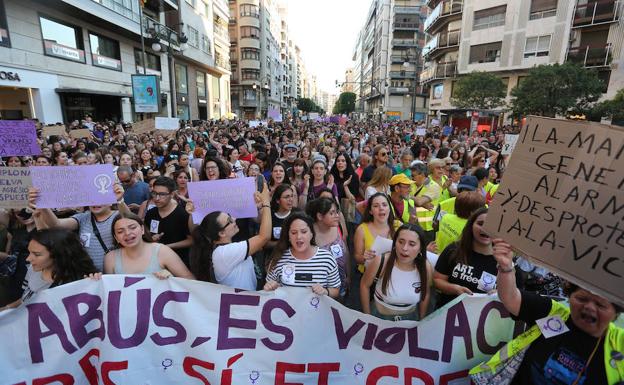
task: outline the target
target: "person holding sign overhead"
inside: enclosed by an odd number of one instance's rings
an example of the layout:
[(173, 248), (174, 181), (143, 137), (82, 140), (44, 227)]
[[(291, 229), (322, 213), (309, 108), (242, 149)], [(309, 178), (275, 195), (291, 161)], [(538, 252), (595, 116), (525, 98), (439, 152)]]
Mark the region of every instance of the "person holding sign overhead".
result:
[[(232, 242), (233, 237), (239, 232), (239, 228), (234, 218), (228, 213), (216, 211), (206, 215), (200, 224), (192, 231), (193, 245), (190, 255), (191, 270), (196, 276), (198, 280), (217, 283), (244, 290), (257, 290), (257, 281), (253, 261), (251, 256), (262, 249), (271, 237), (271, 227), (270, 192), (265, 182), (261, 193), (255, 192), (254, 197), (260, 213), (260, 229), (257, 235), (239, 242)], [(187, 211), (194, 212), (193, 202), (189, 200), (187, 204)]]
[(546, 384), (562, 385), (619, 384), (624, 383), (624, 329), (612, 323), (623, 309), (604, 298), (576, 285), (568, 283), (566, 292), (569, 296), (569, 307), (563, 304), (539, 295), (519, 290), (516, 285), (515, 272), (512, 247), (502, 239), (494, 239), (493, 254), (497, 264), (497, 289), (499, 298), (511, 314), (531, 326), (527, 331), (508, 343), (487, 362), (477, 366), (469, 372), (474, 384), (481, 385), (505, 382), (513, 385)]

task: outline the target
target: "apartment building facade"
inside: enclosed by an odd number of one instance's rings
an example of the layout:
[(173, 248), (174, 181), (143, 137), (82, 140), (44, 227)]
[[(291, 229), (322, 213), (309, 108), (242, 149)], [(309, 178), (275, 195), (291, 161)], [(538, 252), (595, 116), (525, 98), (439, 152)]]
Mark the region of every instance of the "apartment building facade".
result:
[[(10, 77), (0, 77), (0, 115), (5, 119), (36, 118), (45, 123), (65, 122), (81, 119), (89, 113), (95, 120), (106, 119), (133, 121), (146, 116), (134, 113), (132, 94), (131, 75), (145, 73), (158, 75), (160, 112), (148, 115), (177, 116), (183, 119), (200, 119), (200, 97), (209, 105), (202, 117), (206, 118), (227, 113), (229, 106), (226, 98), (214, 104), (214, 91), (228, 95), (229, 71), (215, 66), (212, 23), (189, 0), (177, 1), (147, 2), (144, 8), (139, 8), (139, 0), (77, 0), (25, 1), (1, 0), (0, 6), (0, 72), (16, 74)], [(157, 44), (146, 44), (145, 60), (141, 48), (141, 32), (147, 40)], [(212, 17), (212, 3), (196, 0), (207, 8)], [(199, 96), (201, 84), (206, 85), (205, 94)], [(199, 72), (206, 76), (197, 82)], [(215, 83), (214, 89), (209, 90), (207, 85)], [(189, 44), (184, 42), (186, 36)]]
[(427, 10), (422, 0), (374, 0), (371, 5), (363, 27), (358, 37), (354, 53), (353, 76), (358, 97), (356, 114), (372, 117), (381, 114), (388, 119), (421, 120), (426, 116), (427, 106), (426, 100), (427, 96), (423, 91), (418, 78), (422, 67), (421, 50), (425, 43), (424, 30), (424, 22)]
[[(584, 0), (522, 0), (511, 2), (499, 0), (429, 0), (430, 13), (425, 23), (428, 40), (423, 51), (425, 67), (420, 76), (421, 81), (429, 90), (429, 113), (445, 122), (452, 120), (454, 125), (463, 126), (469, 124), (471, 112), (455, 108), (451, 102), (454, 86), (458, 76), (475, 71), (486, 71), (500, 76), (507, 88), (507, 101), (512, 89), (520, 83), (530, 68), (543, 64), (563, 63), (567, 61), (578, 63), (587, 68), (595, 69), (605, 84), (605, 96), (610, 97), (622, 86), (621, 56), (624, 33), (621, 18), (622, 3), (615, 0), (588, 1)], [(492, 111), (483, 111), (481, 115), (494, 115), (503, 116), (503, 109), (499, 108)]]

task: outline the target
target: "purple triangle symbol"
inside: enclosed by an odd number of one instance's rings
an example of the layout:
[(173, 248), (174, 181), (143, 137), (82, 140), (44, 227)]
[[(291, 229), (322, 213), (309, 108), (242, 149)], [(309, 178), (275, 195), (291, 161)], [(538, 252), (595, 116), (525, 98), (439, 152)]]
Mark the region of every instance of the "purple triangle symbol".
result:
[(125, 277), (124, 288), (126, 288), (141, 281), (145, 279), (145, 277)]
[(202, 344), (210, 340), (212, 338), (210, 337), (197, 337), (193, 342), (191, 346), (193, 348)]

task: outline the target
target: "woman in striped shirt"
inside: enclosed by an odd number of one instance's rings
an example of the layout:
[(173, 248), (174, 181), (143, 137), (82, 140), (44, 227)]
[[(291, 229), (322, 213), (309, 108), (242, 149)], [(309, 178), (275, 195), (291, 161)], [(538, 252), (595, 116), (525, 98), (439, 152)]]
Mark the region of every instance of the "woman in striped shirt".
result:
[(280, 239), (272, 254), (268, 269), (267, 281), (263, 290), (273, 291), (280, 286), (310, 287), (316, 295), (328, 295), (334, 298), (339, 297), (340, 278), (336, 261), (329, 251), (319, 248), (315, 243), (315, 234), (312, 218), (302, 213), (293, 213), (283, 222)]

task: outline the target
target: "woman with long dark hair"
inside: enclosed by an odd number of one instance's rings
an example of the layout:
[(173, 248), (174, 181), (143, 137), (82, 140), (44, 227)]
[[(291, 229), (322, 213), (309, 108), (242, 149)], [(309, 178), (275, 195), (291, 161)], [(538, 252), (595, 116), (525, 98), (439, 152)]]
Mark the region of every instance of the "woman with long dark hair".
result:
[(270, 238), (271, 230), (270, 195), (265, 183), (262, 192), (253, 194), (261, 214), (259, 234), (240, 242), (232, 242), (233, 237), (239, 232), (239, 228), (234, 218), (228, 213), (217, 211), (208, 214), (194, 230), (192, 234), (193, 240), (190, 256), (191, 270), (198, 280), (217, 283), (236, 288), (247, 290), (256, 290), (257, 282), (252, 255), (261, 250)]
[(442, 306), (462, 294), (487, 293), (495, 289), (497, 272), (496, 261), (493, 256), (492, 242), (490, 237), (485, 232), (483, 228), (487, 215), (488, 208), (482, 208), (475, 211), (469, 218), (462, 232), (461, 238), (456, 242), (449, 245), (442, 252), (435, 266), (434, 279), (434, 285), (441, 294), (438, 299), (438, 307)]
[(284, 222), (280, 239), (272, 254), (268, 268), (267, 281), (263, 289), (271, 291), (281, 286), (302, 287), (310, 287), (316, 295), (328, 295), (334, 298), (339, 297), (340, 280), (337, 263), (330, 252), (321, 248), (316, 245), (314, 225), (312, 219), (304, 213), (293, 213)]
[(153, 242), (145, 229), (143, 221), (139, 216), (131, 213), (117, 215), (111, 224), (113, 237), (113, 243), (116, 249), (111, 251), (104, 258), (104, 274), (153, 274), (158, 278), (166, 278), (172, 276), (190, 279), (194, 279), (194, 277), (180, 258), (172, 249), (165, 245)]
[[(395, 233), (391, 252), (383, 256), (376, 256), (370, 263), (360, 283), (360, 296), (363, 312), (388, 320), (418, 320), (425, 317), (429, 303), (430, 295), (430, 288), (432, 284), (433, 269), (426, 256), (425, 234), (419, 226), (412, 224), (404, 224)], [(373, 304), (370, 303), (370, 289), (374, 290)], [(375, 276), (380, 271), (379, 277)]]
[(336, 185), (338, 193), (338, 198), (341, 199), (346, 198), (355, 200), (360, 194), (360, 184), (359, 179), (353, 167), (351, 159), (345, 152), (339, 152), (336, 156), (334, 164), (330, 170), (330, 174), (333, 175), (334, 181)]
[(354, 238), (354, 260), (359, 264), (358, 268), (360, 272), (364, 272), (364, 264), (375, 257), (375, 253), (371, 248), (376, 238), (379, 237), (390, 239), (394, 236), (394, 216), (391, 207), (391, 203), (387, 195), (383, 193), (376, 193), (368, 199), (362, 222), (356, 230)]
[(34, 295), (46, 289), (58, 286), (83, 279), (85, 276), (98, 272), (92, 260), (83, 247), (78, 235), (72, 231), (61, 229), (47, 229), (34, 232), (28, 244), (28, 255), (27, 260), (30, 264), (23, 282), (23, 293), (20, 299), (0, 309), (14, 308), (27, 301)]

